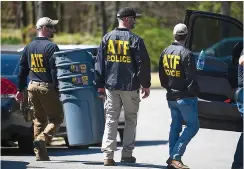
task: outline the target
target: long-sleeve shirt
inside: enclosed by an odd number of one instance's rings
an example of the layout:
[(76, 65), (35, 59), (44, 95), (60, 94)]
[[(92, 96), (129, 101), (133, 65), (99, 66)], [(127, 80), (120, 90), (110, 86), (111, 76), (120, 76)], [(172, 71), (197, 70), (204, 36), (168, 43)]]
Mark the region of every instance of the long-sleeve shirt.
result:
[(164, 50), (161, 55), (159, 61), (159, 76), (161, 84), (162, 87), (166, 88), (167, 92), (167, 99), (170, 100), (174, 100), (187, 97), (195, 97), (198, 95), (199, 89), (198, 85), (196, 81), (196, 69), (195, 60), (190, 51), (183, 46), (176, 42), (174, 42), (174, 43)]
[(108, 33), (103, 37), (102, 41), (98, 50), (98, 54), (97, 59), (95, 66), (96, 74), (96, 88), (106, 88), (112, 90), (122, 90), (127, 91), (136, 90), (140, 88), (141, 85), (144, 88), (148, 88), (151, 86), (150, 63), (150, 59), (144, 43), (143, 39), (133, 33), (127, 29), (123, 28), (116, 28), (116, 29)]
[(25, 47), (22, 53), (20, 60), (20, 64), (18, 78), (18, 90), (21, 91), (27, 86), (27, 76), (29, 76), (30, 80), (41, 82), (51, 83), (55, 86), (53, 87), (58, 87), (57, 74), (57, 69), (55, 63), (55, 59), (53, 55), (54, 52), (59, 51), (59, 50), (58, 46), (47, 39), (48, 38), (42, 37), (37, 37), (29, 44)]

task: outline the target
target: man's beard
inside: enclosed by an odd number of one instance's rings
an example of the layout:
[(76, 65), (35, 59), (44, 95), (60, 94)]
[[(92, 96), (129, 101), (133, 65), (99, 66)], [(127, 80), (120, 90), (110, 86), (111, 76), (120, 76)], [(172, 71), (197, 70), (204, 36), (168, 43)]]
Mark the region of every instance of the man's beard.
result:
[(50, 38), (53, 38), (54, 36), (53, 32), (50, 36)]

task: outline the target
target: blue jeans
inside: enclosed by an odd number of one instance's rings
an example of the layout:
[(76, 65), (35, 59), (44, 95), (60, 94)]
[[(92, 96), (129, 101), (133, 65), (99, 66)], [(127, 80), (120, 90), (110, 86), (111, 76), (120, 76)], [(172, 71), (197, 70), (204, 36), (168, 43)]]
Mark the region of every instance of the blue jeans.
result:
[[(243, 132), (242, 132), (238, 142), (237, 145), (234, 157), (234, 160), (232, 164), (232, 168), (230, 169), (238, 169), (243, 168)], [(243, 88), (239, 88), (238, 92), (235, 92), (235, 98), (237, 105), (238, 109), (242, 116), (243, 117)]]
[[(234, 160), (232, 164), (232, 168), (230, 169), (238, 169), (243, 168), (243, 132), (242, 132), (238, 142), (237, 145), (234, 157)], [(242, 118), (243, 116), (243, 103), (239, 103), (237, 102), (238, 109), (240, 112), (241, 114), (242, 112)]]
[[(185, 151), (186, 147), (192, 138), (195, 136), (199, 129), (198, 111), (197, 106), (197, 98), (184, 98), (174, 101), (168, 101), (168, 105), (171, 111), (172, 122), (171, 122), (169, 138), (169, 150), (170, 158), (177, 160), (181, 160), (181, 158), (183, 155)], [(183, 132), (180, 137), (180, 133), (182, 130), (182, 121), (184, 120), (186, 126)]]
[(237, 89), (234, 94), (234, 98), (236, 101), (239, 112), (242, 114), (244, 113), (243, 110), (243, 87), (241, 87)]
[(237, 102), (237, 107), (240, 113), (243, 114), (243, 103), (241, 103)]

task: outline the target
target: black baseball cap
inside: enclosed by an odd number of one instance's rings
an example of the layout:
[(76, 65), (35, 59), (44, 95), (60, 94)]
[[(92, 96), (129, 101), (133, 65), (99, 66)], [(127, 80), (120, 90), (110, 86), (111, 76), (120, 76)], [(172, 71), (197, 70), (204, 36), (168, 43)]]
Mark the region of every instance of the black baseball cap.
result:
[(117, 16), (118, 18), (127, 17), (137, 17), (142, 16), (140, 14), (136, 13), (136, 10), (135, 12), (134, 8), (129, 7), (126, 7), (122, 8), (118, 11)]

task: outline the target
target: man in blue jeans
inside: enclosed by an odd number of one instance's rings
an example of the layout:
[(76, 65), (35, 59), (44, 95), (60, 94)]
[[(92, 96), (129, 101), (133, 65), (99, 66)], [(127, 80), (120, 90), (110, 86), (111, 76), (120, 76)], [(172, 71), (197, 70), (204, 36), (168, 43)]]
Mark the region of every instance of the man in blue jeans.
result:
[[(235, 99), (237, 103), (238, 109), (242, 115), (243, 117), (243, 75), (244, 57), (243, 51), (242, 49), (241, 55), (239, 59), (238, 72), (238, 88), (235, 93)], [(242, 133), (237, 144), (236, 151), (234, 157), (234, 161), (233, 161), (231, 169), (243, 169), (243, 131)], [(241, 46), (243, 50), (243, 46), (241, 44)]]
[[(185, 40), (187, 36), (188, 31), (186, 25), (180, 23), (175, 26), (173, 33), (175, 41), (167, 48), (162, 52), (159, 62), (159, 75), (162, 87), (164, 87), (167, 91), (167, 98), (169, 107), (171, 111), (171, 115), (172, 119), (169, 137), (169, 159), (166, 161), (168, 165), (168, 169), (189, 169), (189, 167), (183, 164), (181, 160), (186, 148), (191, 139), (195, 136), (199, 129), (199, 125), (197, 103), (197, 97), (199, 90), (198, 85), (196, 81), (196, 70), (194, 57), (192, 56), (190, 51), (184, 47)], [(180, 137), (182, 129), (182, 121), (184, 121), (186, 126), (183, 132)]]

